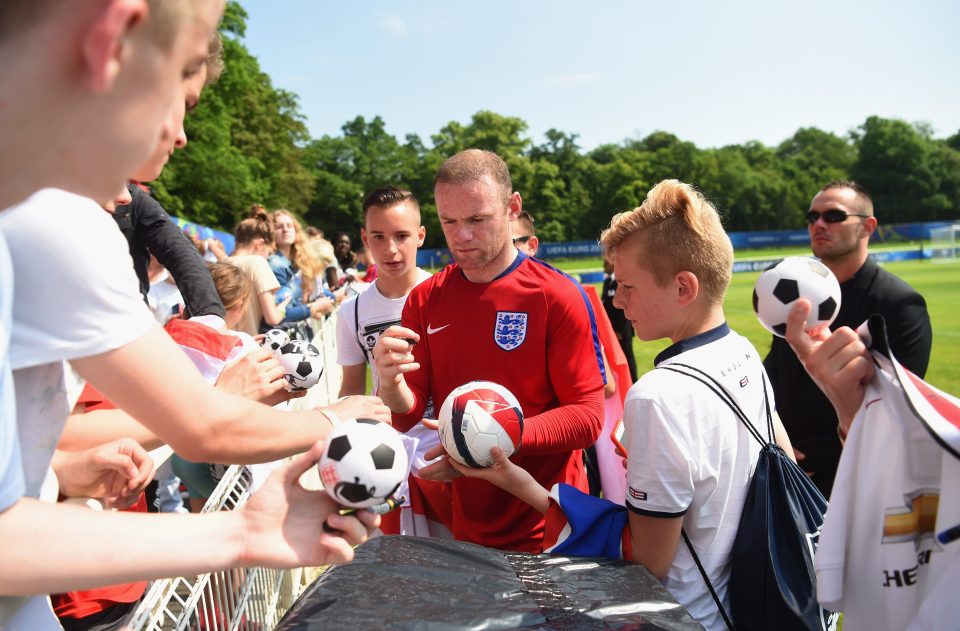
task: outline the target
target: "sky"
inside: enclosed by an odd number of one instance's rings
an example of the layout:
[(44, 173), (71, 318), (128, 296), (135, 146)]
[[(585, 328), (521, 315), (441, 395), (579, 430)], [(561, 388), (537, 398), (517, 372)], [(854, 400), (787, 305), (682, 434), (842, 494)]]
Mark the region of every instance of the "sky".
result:
[(774, 147), (802, 127), (814, 127), (844, 135), (873, 115), (930, 124), (938, 138), (960, 132), (960, 0), (759, 2), (706, 0), (528, 0), (467, 2), (462, 0), (240, 0), (249, 15), (245, 43), (277, 86), (297, 94), (311, 136), (340, 135), (341, 126), (358, 115), (383, 118), (388, 132), (400, 139), (415, 133), (430, 147), (430, 137), (451, 120), (467, 125), (475, 111), (488, 110), (527, 121), (529, 139), (538, 144), (550, 128), (578, 135), (578, 144), (586, 150), (664, 130), (704, 148), (758, 141)]

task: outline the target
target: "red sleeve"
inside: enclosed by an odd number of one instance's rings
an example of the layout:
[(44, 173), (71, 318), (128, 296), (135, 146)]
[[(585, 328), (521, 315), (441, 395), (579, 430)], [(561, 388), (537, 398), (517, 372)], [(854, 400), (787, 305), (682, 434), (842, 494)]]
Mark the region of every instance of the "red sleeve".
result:
[(603, 424), (604, 400), (602, 388), (584, 394), (575, 402), (569, 402), (560, 406), (524, 420), (524, 429), (521, 450), (524, 455), (538, 455), (567, 452), (588, 447), (596, 442), (601, 432)]
[(402, 414), (396, 413), (392, 414), (393, 427), (401, 432), (405, 432), (421, 422), (429, 396), (429, 383), (430, 365), (428, 347), (428, 337), (425, 333), (421, 314), (424, 310), (424, 302), (428, 292), (417, 290), (423, 288), (429, 283), (422, 283), (411, 292), (404, 305), (401, 318), (401, 326), (411, 329), (420, 335), (420, 342), (414, 346), (413, 353), (415, 359), (420, 365), (420, 369), (404, 376), (407, 385), (413, 393), (415, 399), (413, 407), (407, 412)]
[(556, 283), (556, 291), (549, 293), (547, 368), (550, 380), (559, 402), (558, 406), (525, 420), (522, 452), (528, 454), (547, 454), (586, 448), (595, 443), (602, 430), (604, 418), (602, 363), (595, 315), (581, 286), (571, 279), (570, 283)]

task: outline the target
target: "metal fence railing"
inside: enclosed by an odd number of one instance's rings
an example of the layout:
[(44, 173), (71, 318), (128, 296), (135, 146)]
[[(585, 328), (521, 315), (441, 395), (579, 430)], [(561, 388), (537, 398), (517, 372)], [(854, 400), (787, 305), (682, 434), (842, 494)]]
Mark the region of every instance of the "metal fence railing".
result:
[[(261, 631), (273, 628), (316, 574), (316, 570), (305, 568), (282, 570), (254, 567), (154, 581), (147, 590), (129, 625), (135, 631), (180, 631), (185, 630), (222, 631)], [(293, 405), (298, 408), (322, 405), (336, 399), (343, 376), (336, 361), (336, 315), (332, 314), (322, 322), (315, 322), (316, 333), (313, 342), (324, 354), (325, 362), (324, 374), (319, 383)], [(229, 467), (204, 507), (203, 512), (233, 510), (243, 505), (251, 496), (253, 479), (247, 467), (235, 465)], [(320, 485), (314, 469), (300, 481), (306, 486), (319, 489)]]

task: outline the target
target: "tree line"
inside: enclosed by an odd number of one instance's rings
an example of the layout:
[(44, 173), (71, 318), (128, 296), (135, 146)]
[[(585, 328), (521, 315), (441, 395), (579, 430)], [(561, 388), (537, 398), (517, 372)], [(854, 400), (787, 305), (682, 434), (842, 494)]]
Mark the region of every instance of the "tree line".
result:
[(433, 177), (444, 158), (471, 146), (497, 152), (507, 162), (526, 208), (536, 217), (538, 234), (548, 242), (595, 239), (614, 213), (634, 208), (657, 181), (672, 177), (695, 184), (720, 208), (729, 232), (800, 228), (811, 197), (830, 179), (853, 178), (871, 190), (881, 223), (945, 220), (960, 218), (960, 133), (938, 139), (929, 125), (871, 116), (844, 137), (808, 126), (773, 148), (756, 141), (716, 148), (701, 148), (664, 130), (586, 151), (577, 144), (577, 134), (550, 128), (541, 144), (532, 142), (525, 120), (489, 111), (477, 111), (467, 124), (451, 120), (426, 141), (411, 133), (400, 140), (386, 131), (383, 119), (359, 116), (343, 124), (340, 135), (310, 138), (295, 94), (276, 87), (243, 43), (247, 14), (237, 2), (229, 2), (222, 26), (226, 71), (218, 83), (204, 91), (199, 109), (185, 121), (190, 144), (175, 154), (153, 191), (169, 212), (199, 223), (230, 231), (254, 201), (270, 208), (286, 207), (329, 233), (341, 229), (357, 235), (362, 224), (361, 199), (367, 191), (389, 183), (413, 190), (423, 206), (428, 248), (444, 245), (433, 202)]

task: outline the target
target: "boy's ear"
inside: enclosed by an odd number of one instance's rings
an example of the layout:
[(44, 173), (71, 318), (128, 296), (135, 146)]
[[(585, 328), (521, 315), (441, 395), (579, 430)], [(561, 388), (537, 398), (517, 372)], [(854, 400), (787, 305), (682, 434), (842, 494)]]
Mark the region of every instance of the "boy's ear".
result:
[(426, 232), (425, 227), (421, 225), (418, 229), (417, 233), (418, 239), (417, 247), (419, 248), (423, 246), (425, 240), (425, 236)]
[(361, 227), (360, 231), (361, 241), (365, 247), (369, 247), (369, 245), (367, 241), (367, 235), (364, 227)]
[(145, 0), (111, 0), (101, 6), (81, 36), (81, 61), (85, 80), (89, 88), (96, 92), (106, 91), (111, 87), (122, 69), (125, 57), (128, 53), (130, 33), (144, 22), (147, 16), (148, 10)]
[(694, 302), (699, 294), (699, 280), (692, 272), (686, 271), (682, 271), (676, 274), (675, 280), (677, 288), (677, 305), (684, 307)]

